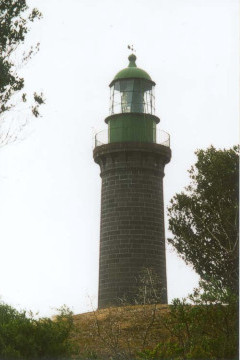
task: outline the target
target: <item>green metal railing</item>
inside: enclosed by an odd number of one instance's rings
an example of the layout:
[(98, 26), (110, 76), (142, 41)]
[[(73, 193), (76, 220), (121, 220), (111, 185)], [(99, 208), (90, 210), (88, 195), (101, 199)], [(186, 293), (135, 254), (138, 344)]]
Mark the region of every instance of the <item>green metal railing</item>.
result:
[[(102, 130), (95, 134), (94, 139), (94, 147), (96, 147), (107, 144), (117, 142), (133, 141), (145, 143), (154, 143), (162, 145), (168, 147), (170, 147), (170, 135), (166, 132), (162, 130), (155, 130), (152, 135), (152, 140), (150, 141), (146, 141), (146, 136), (147, 135), (143, 133), (141, 134), (137, 134), (136, 138), (134, 140), (128, 140), (128, 129), (129, 129), (130, 138), (132, 139), (132, 128), (119, 128), (114, 130), (118, 130), (119, 134), (118, 140), (116, 140), (116, 136), (112, 137), (109, 129), (106, 129)], [(122, 135), (123, 133), (122, 138), (121, 137), (121, 133)], [(148, 136), (147, 136), (148, 139), (150, 137)]]

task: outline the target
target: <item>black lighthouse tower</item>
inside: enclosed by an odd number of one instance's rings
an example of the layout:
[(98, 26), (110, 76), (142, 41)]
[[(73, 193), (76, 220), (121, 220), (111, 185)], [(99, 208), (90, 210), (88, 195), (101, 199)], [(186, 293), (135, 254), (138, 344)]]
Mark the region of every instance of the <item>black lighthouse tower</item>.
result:
[(129, 63), (128, 67), (118, 72), (110, 84), (110, 115), (105, 119), (108, 129), (97, 134), (95, 138), (95, 147), (93, 153), (94, 161), (100, 166), (102, 182), (101, 205), (99, 284), (98, 307), (102, 308), (121, 304), (120, 299), (126, 299), (129, 304), (133, 304), (137, 296), (140, 285), (140, 276), (144, 269), (150, 269), (156, 276), (157, 281), (155, 285), (160, 303), (167, 303), (167, 290), (165, 244), (164, 215), (163, 187), (164, 167), (171, 160), (170, 140), (168, 134), (158, 129), (160, 119), (155, 115), (154, 94), (155, 83), (151, 78), (148, 73), (136, 66), (136, 57), (133, 53), (129, 58)]

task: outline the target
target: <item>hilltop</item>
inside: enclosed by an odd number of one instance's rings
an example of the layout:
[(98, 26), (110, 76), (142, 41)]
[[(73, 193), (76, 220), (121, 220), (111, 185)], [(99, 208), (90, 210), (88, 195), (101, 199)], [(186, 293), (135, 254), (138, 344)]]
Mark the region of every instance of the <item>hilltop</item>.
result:
[(75, 355), (77, 359), (99, 359), (124, 360), (143, 359), (147, 360), (158, 359), (175, 359), (182, 360), (187, 358), (192, 360), (201, 359), (238, 360), (238, 300), (233, 296), (229, 298), (228, 305), (223, 305), (215, 302), (207, 301), (198, 305), (196, 300), (192, 304), (176, 299), (169, 305), (144, 305), (113, 307), (73, 316), (74, 330), (71, 337), (71, 341), (76, 347)]
[(168, 312), (169, 306), (160, 304), (156, 305), (141, 305), (131, 306), (113, 307), (94, 311), (77, 315), (74, 316), (74, 322), (78, 331), (74, 336), (74, 340), (79, 346), (80, 352), (78, 354), (92, 359), (97, 355), (98, 357), (107, 358), (112, 356), (124, 358), (128, 358), (135, 355), (140, 351), (148, 348), (152, 349), (161, 341), (165, 341), (169, 338), (169, 334), (161, 321), (164, 315)]

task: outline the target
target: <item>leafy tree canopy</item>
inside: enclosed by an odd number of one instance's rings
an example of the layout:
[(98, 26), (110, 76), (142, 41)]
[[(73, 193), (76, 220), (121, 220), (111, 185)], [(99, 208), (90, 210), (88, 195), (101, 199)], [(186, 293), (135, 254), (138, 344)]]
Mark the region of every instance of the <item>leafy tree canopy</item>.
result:
[(230, 149), (217, 150), (212, 145), (209, 149), (196, 151), (197, 161), (195, 165), (189, 171), (191, 182), (184, 192), (175, 195), (172, 199), (168, 208), (169, 222), (169, 228), (174, 236), (168, 241), (176, 250), (181, 257), (188, 263), (192, 264), (196, 272), (205, 280), (214, 279), (221, 282), (222, 286), (230, 289), (236, 293), (238, 290), (238, 248), (239, 244), (238, 221), (238, 191), (239, 147), (234, 147)]
[[(44, 103), (43, 95), (35, 92), (30, 103), (27, 95), (24, 91), (24, 78), (18, 75), (19, 67), (27, 63), (30, 58), (39, 50), (39, 42), (36, 46), (32, 46), (29, 50), (22, 53), (19, 48), (24, 42), (27, 34), (30, 28), (30, 23), (42, 17), (41, 13), (35, 8), (30, 10), (26, 3), (26, 0), (1, 0), (0, 5), (0, 71), (1, 75), (0, 80), (0, 126), (1, 138), (0, 144), (14, 139), (10, 139), (10, 132), (6, 130), (7, 128), (4, 115), (11, 109), (13, 109), (20, 100), (27, 105), (28, 103), (34, 117), (39, 117), (39, 106)], [(3, 133), (5, 133), (6, 139), (4, 139)], [(24, 127), (25, 122), (20, 125)]]
[(169, 311), (164, 314), (161, 320), (164, 325), (170, 334), (169, 338), (162, 341), (152, 350), (146, 350), (140, 353), (140, 359), (149, 360), (170, 360), (174, 359), (179, 360), (191, 359), (196, 360), (201, 360), (205, 359), (214, 360), (238, 360), (238, 297), (227, 290), (223, 290), (220, 283), (214, 280), (212, 284), (201, 280), (199, 288), (194, 290), (194, 293), (183, 299), (174, 299), (169, 307)]
[(18, 311), (14, 308), (4, 303), (0, 303), (0, 358), (4, 360), (22, 359), (26, 360), (41, 359), (64, 359), (69, 358), (73, 350), (70, 340), (70, 335), (73, 330), (73, 316), (71, 311), (67, 308), (65, 306), (59, 309), (59, 313), (54, 320), (47, 318), (35, 319), (31, 312), (28, 317), (26, 311)]

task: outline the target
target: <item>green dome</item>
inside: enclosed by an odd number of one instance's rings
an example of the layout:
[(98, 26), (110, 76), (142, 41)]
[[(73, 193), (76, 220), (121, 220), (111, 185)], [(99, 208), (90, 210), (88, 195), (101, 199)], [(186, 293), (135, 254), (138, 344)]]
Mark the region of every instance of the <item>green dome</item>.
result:
[(147, 72), (137, 67), (135, 62), (136, 60), (136, 56), (133, 54), (128, 57), (129, 61), (129, 63), (128, 67), (123, 69), (117, 73), (113, 80), (110, 84), (111, 87), (113, 83), (118, 80), (124, 79), (128, 79), (139, 78), (151, 81), (153, 84), (154, 85), (155, 85), (150, 76)]

